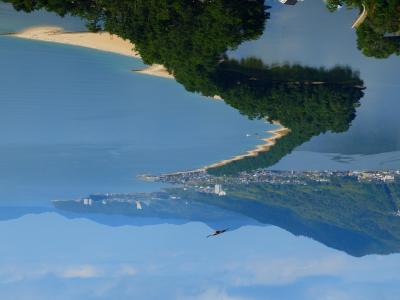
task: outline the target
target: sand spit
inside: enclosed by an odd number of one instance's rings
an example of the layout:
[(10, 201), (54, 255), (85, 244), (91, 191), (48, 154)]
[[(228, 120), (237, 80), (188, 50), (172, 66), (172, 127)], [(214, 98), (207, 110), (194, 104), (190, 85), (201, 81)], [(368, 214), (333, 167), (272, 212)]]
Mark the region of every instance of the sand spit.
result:
[[(265, 143), (256, 146), (255, 149), (249, 151), (244, 154), (236, 156), (232, 158), (215, 163), (202, 168), (204, 170), (208, 170), (208, 169), (220, 167), (228, 164), (234, 161), (236, 161), (244, 159), (248, 157), (254, 157), (258, 155), (259, 153), (268, 151), (270, 148), (276, 144), (277, 140), (288, 134), (290, 131), (290, 129), (283, 127), (278, 128), (273, 130), (267, 131), (269, 133), (273, 136), (263, 139)], [(277, 124), (279, 123), (274, 123)]]
[[(8, 36), (25, 39), (47, 42), (71, 45), (99, 50), (137, 58), (141, 58), (138, 52), (136, 52), (134, 44), (115, 35), (107, 32), (100, 32), (96, 33), (90, 32), (66, 32), (62, 27), (46, 26), (41, 26), (37, 27), (32, 27), (16, 33), (10, 33)], [(273, 136), (268, 138), (264, 139), (264, 144), (258, 145), (255, 149), (251, 150), (244, 154), (236, 156), (230, 159), (224, 160), (200, 169), (205, 170), (222, 166), (247, 157), (256, 156), (261, 152), (267, 151), (275, 144), (277, 140), (286, 135), (290, 130), (286, 128), (282, 127), (275, 130), (267, 131)], [(174, 76), (168, 72), (164, 66), (155, 64), (140, 70), (133, 70), (137, 73), (166, 78), (174, 80)], [(208, 97), (215, 100), (222, 100), (221, 96)]]
[[(7, 35), (19, 38), (39, 41), (78, 46), (113, 53), (126, 56), (134, 57), (140, 59), (139, 53), (135, 51), (135, 46), (130, 42), (121, 38), (116, 35), (105, 32), (100, 32), (96, 33), (90, 32), (67, 32), (62, 29), (64, 28), (48, 26), (42, 26), (38, 27), (32, 27), (16, 33), (11, 33)], [(145, 74), (155, 76), (172, 79), (175, 78), (161, 65), (152, 65), (142, 70), (136, 70), (137, 73)]]
[[(200, 168), (188, 171), (181, 171), (164, 174), (162, 175), (179, 175), (193, 173), (203, 172), (207, 172), (208, 169), (220, 167), (228, 164), (232, 162), (244, 159), (248, 157), (256, 157), (259, 153), (268, 151), (272, 147), (276, 144), (278, 139), (282, 138), (290, 132), (290, 129), (283, 127), (279, 122), (274, 122), (272, 123), (281, 127), (273, 130), (266, 131), (273, 136), (263, 139), (265, 143), (258, 145), (252, 150), (248, 151), (244, 154), (236, 156), (230, 159), (220, 161), (216, 163)], [(140, 178), (146, 178), (145, 175)]]
[(149, 75), (154, 76), (156, 76), (170, 79), (174, 79), (174, 76), (168, 72), (166, 68), (162, 65), (156, 64), (154, 64), (142, 70), (134, 70), (136, 73)]
[(128, 41), (124, 40), (118, 36), (105, 32), (94, 33), (90, 32), (65, 32), (61, 27), (32, 27), (19, 32), (10, 34), (12, 36), (19, 38), (55, 43), (72, 45), (104, 51), (137, 58), (141, 57), (134, 49), (134, 45)]

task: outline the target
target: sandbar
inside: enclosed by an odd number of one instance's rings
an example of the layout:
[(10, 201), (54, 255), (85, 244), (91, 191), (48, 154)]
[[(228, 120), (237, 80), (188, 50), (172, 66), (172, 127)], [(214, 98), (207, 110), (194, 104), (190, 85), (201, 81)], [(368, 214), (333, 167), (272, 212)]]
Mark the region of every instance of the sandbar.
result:
[[(7, 34), (10, 36), (19, 38), (47, 42), (71, 45), (94, 49), (98, 50), (141, 59), (140, 54), (135, 49), (135, 45), (129, 41), (125, 40), (118, 36), (107, 32), (66, 32), (62, 27), (48, 26), (41, 26), (37, 27), (31, 27), (19, 32)], [(276, 142), (276, 141), (290, 132), (289, 128), (282, 127), (267, 132), (273, 136), (263, 139), (264, 143), (245, 153), (226, 160), (220, 161), (200, 169), (205, 170), (222, 166), (247, 157), (256, 156), (262, 152), (268, 151)], [(153, 64), (141, 70), (134, 70), (138, 73), (171, 79), (175, 79), (173, 75), (169, 73), (163, 65)], [(219, 95), (210, 98), (217, 100), (223, 100)]]
[[(100, 32), (96, 33), (92, 32), (66, 32), (62, 27), (48, 26), (41, 26), (37, 27), (31, 27), (19, 32), (8, 34), (8, 36), (25, 39), (47, 42), (71, 45), (76, 46), (94, 49), (98, 50), (141, 59), (140, 54), (135, 49), (135, 45), (129, 41), (125, 40), (118, 36), (107, 32)], [(138, 70), (135, 72), (150, 75), (171, 79), (175, 78), (161, 65), (151, 65), (142, 70)]]
[(264, 143), (256, 146), (255, 148), (243, 154), (235, 156), (229, 159), (223, 160), (207, 166), (200, 170), (206, 170), (223, 166), (235, 161), (241, 160), (250, 157), (256, 157), (259, 153), (268, 151), (271, 147), (275, 145), (278, 139), (282, 138), (290, 132), (290, 129), (284, 127), (277, 122), (274, 122), (275, 125), (279, 125), (280, 127), (276, 129), (267, 131), (267, 133), (272, 134), (270, 137), (263, 139)]

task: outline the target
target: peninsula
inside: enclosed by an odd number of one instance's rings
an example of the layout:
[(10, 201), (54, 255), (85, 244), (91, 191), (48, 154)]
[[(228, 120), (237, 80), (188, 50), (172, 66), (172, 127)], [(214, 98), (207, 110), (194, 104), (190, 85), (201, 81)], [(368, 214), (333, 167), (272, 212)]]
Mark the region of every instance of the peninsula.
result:
[[(17, 38), (54, 43), (70, 45), (98, 50), (141, 59), (140, 55), (135, 49), (135, 45), (129, 41), (118, 36), (105, 31), (97, 32), (66, 32), (62, 27), (48, 26), (41, 26), (37, 27), (31, 27), (19, 32), (7, 34), (10, 36)], [(264, 143), (255, 147), (255, 149), (251, 150), (244, 154), (206, 166), (205, 169), (219, 167), (250, 156), (257, 156), (258, 153), (268, 151), (270, 147), (276, 143), (276, 140), (286, 135), (289, 131), (287, 128), (280, 126), (280, 128), (268, 132), (273, 136), (263, 139)], [(166, 78), (174, 80), (174, 76), (168, 72), (164, 66), (159, 64), (154, 64), (140, 70), (133, 70), (137, 73)], [(216, 100), (223, 100), (219, 95), (211, 97), (207, 97)]]
[[(18, 38), (40, 41), (54, 43), (64, 44), (88, 48), (95, 49), (101, 51), (109, 52), (121, 55), (128, 56), (140, 59), (140, 54), (135, 49), (135, 45), (129, 41), (125, 40), (118, 36), (107, 32), (66, 32), (62, 27), (44, 26), (28, 28), (19, 32), (7, 34), (10, 36)], [(149, 75), (171, 79), (175, 77), (167, 71), (164, 66), (155, 64), (141, 70), (135, 70), (135, 72)]]
[(241, 160), (249, 157), (253, 157), (257, 156), (260, 152), (266, 152), (270, 150), (270, 148), (276, 144), (277, 140), (287, 135), (291, 130), (285, 127), (278, 123), (279, 122), (274, 122), (275, 125), (279, 125), (280, 127), (276, 129), (267, 131), (271, 136), (267, 138), (262, 139), (264, 143), (256, 146), (253, 150), (250, 150), (243, 154), (235, 156), (229, 159), (223, 160), (204, 167), (204, 170), (208, 170), (208, 169), (221, 167), (231, 163), (235, 161)]

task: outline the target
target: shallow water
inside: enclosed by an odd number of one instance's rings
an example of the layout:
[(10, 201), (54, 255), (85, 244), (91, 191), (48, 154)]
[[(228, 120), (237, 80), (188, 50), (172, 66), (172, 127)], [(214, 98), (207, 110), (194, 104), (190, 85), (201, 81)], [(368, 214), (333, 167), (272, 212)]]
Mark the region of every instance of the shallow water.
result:
[(59, 26), (71, 31), (76, 30), (84, 30), (85, 28), (84, 23), (81, 19), (73, 17), (67, 16), (61, 18), (54, 13), (46, 12), (42, 11), (29, 13), (20, 12), (16, 13), (12, 6), (4, 3), (0, 3), (0, 34), (15, 32), (26, 28), (35, 26), (52, 25)]
[[(292, 7), (288, 7), (273, 3), (271, 11), (271, 18), (267, 23), (265, 32), (259, 40), (242, 44), (236, 52), (230, 54), (234, 57), (242, 57), (253, 56), (262, 58), (266, 63), (299, 63), (316, 67), (331, 67), (337, 65), (348, 65), (359, 72), (366, 88), (364, 96), (361, 100), (361, 105), (357, 110), (357, 115), (350, 128), (347, 132), (338, 134), (326, 133), (314, 138), (296, 149), (300, 152), (289, 155), (272, 168), (278, 169), (294, 161), (304, 169), (308, 168), (308, 160), (303, 158), (302, 153), (314, 152), (318, 160), (318, 169), (330, 169), (334, 163), (328, 159), (323, 161), (319, 153), (335, 153), (345, 155), (362, 155), (364, 162), (361, 169), (376, 168), (376, 155), (400, 150), (400, 124), (397, 115), (399, 109), (398, 92), (399, 85), (398, 74), (400, 63), (398, 57), (392, 56), (387, 59), (378, 59), (366, 57), (357, 49), (355, 31), (351, 29), (351, 25), (357, 15), (357, 11), (344, 9), (334, 13), (329, 13), (325, 7), (323, 1), (306, 1)], [(348, 163), (342, 168), (357, 169), (361, 165)], [(382, 168), (398, 168), (398, 164), (383, 164)], [(316, 168), (315, 163), (310, 169)]]
[[(226, 197), (200, 194), (202, 202), (193, 198), (168, 198), (163, 209), (153, 208), (152, 202), (143, 201), (143, 211), (154, 209), (153, 217), (142, 217), (134, 202), (129, 202), (131, 213), (120, 214), (105, 202), (100, 213), (94, 210), (95, 205), (81, 205), (78, 212), (57, 208), (51, 200), (66, 200), (86, 197), (93, 193), (120, 193), (157, 191), (166, 185), (140, 181), (135, 176), (145, 173), (155, 174), (194, 169), (242, 153), (258, 144), (265, 131), (276, 126), (260, 121), (251, 121), (224, 103), (190, 93), (174, 81), (135, 74), (130, 70), (144, 66), (139, 60), (82, 48), (0, 37), (0, 235), (3, 239), (0, 249), (0, 298), (5, 300), (24, 299), (236, 299), (398, 299), (399, 281), (400, 220), (396, 215), (400, 206), (397, 190), (400, 181), (372, 184), (351, 180), (345, 183), (296, 185), (272, 184), (228, 186)], [(234, 57), (258, 56), (266, 62), (298, 62), (316, 67), (348, 64), (359, 70), (367, 88), (350, 130), (339, 134), (323, 134), (302, 145), (271, 168), (281, 170), (303, 170), (400, 169), (399, 128), (397, 115), (398, 57), (382, 60), (365, 58), (356, 49), (354, 32), (349, 28), (357, 12), (342, 10), (335, 14), (327, 13), (322, 2), (306, 1), (291, 8), (274, 2), (264, 35), (257, 41), (245, 43), (230, 55)], [(61, 19), (49, 13), (17, 14), (8, 6), (0, 5), (0, 32), (14, 31), (32, 25), (61, 25), (72, 30), (83, 28), (82, 21), (75, 18)], [(220, 237), (206, 238), (214, 229), (231, 229)]]
[(2, 199), (13, 201), (47, 201), (58, 198), (83, 196), (92, 192), (126, 192), (149, 188), (142, 182), (135, 179), (137, 175), (148, 173), (156, 174), (181, 170), (191, 170), (249, 150), (262, 142), (256, 134), (265, 135), (265, 130), (276, 127), (261, 121), (251, 121), (223, 103), (186, 92), (180, 85), (171, 80), (135, 74), (130, 69), (142, 67), (142, 63), (135, 59), (82, 48), (27, 41), (4, 37), (0, 41), (0, 55), (8, 58), (0, 61), (1, 75), (4, 86), (0, 92), (1, 106), (0, 128), (2, 153), (1, 170)]

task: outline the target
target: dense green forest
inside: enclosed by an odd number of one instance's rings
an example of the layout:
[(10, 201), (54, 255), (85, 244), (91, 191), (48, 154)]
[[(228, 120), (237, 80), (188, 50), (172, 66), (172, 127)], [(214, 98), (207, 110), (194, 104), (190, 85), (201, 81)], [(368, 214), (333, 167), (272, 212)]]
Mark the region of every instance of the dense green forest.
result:
[[(189, 186), (169, 188), (162, 192), (153, 193), (102, 195), (90, 195), (93, 205), (83, 205), (83, 201), (57, 201), (53, 203), (58, 211), (69, 217), (85, 217), (101, 222), (108, 222), (104, 215), (119, 215), (131, 218), (128, 224), (154, 224), (154, 219), (175, 220), (177, 224), (192, 221), (201, 221), (217, 228), (229, 228), (233, 230), (244, 225), (258, 223), (275, 225), (296, 235), (306, 236), (335, 249), (344, 251), (353, 256), (362, 256), (370, 254), (387, 254), (400, 252), (400, 219), (398, 212), (400, 205), (400, 183), (398, 179), (393, 182), (359, 182), (357, 178), (344, 175), (331, 175), (328, 182), (319, 182), (299, 174), (302, 183), (271, 184), (261, 183), (239, 184), (224, 184), (223, 188), (227, 192), (227, 196), (219, 196), (212, 193), (199, 192)], [(143, 204), (143, 210), (138, 210), (134, 204), (135, 199), (140, 199)], [(149, 223), (143, 222), (144, 218), (152, 218)], [(107, 205), (102, 204), (107, 200)]]
[[(256, 38), (263, 32), (265, 21), (269, 15), (263, 0), (220, 0), (208, 1), (196, 0), (192, 1), (182, 0), (124, 0), (118, 1), (103, 0), (0, 0), (14, 5), (15, 9), (29, 12), (40, 9), (44, 9), (57, 13), (62, 16), (69, 14), (81, 17), (86, 20), (90, 31), (106, 30), (133, 41), (146, 63), (157, 63), (165, 65), (169, 70), (182, 75), (193, 72), (194, 65), (204, 67), (204, 71), (212, 69), (221, 54), (228, 49), (234, 48), (243, 41)], [(357, 29), (358, 48), (366, 55), (381, 58), (385, 58), (393, 54), (400, 55), (400, 4), (398, 0), (327, 0), (327, 6), (329, 10), (334, 11), (340, 6), (344, 6), (362, 11), (365, 7), (367, 14), (366, 20)], [(189, 61), (185, 64), (182, 57)]]
[(357, 8), (361, 11), (365, 8), (367, 12), (367, 16), (365, 20), (356, 30), (358, 47), (366, 56), (370, 56), (378, 58), (386, 58), (393, 54), (400, 55), (400, 2), (397, 0), (327, 0), (327, 6), (332, 11), (338, 10), (338, 6), (346, 6), (349, 8)]
[(328, 131), (335, 132), (343, 132), (348, 130), (351, 122), (356, 116), (355, 110), (363, 96), (362, 88), (363, 83), (358, 74), (347, 67), (337, 67), (330, 69), (303, 67), (299, 65), (267, 66), (257, 59), (247, 59), (240, 62), (229, 60), (221, 64), (215, 79), (217, 92), (230, 105), (251, 118), (266, 118), (270, 121), (279, 121), (281, 125), (290, 129), (290, 133), (279, 139), (276, 144), (267, 151), (260, 153), (256, 156), (234, 161), (226, 165), (208, 169), (209, 173), (215, 175), (227, 175), (273, 165), (296, 148), (313, 137)]
[(134, 44), (146, 64), (162, 64), (176, 77), (178, 81), (189, 76), (193, 73), (207, 74), (213, 72), (222, 56), (229, 49), (234, 49), (244, 41), (257, 38), (262, 34), (268, 14), (263, 0), (217, 0), (213, 1), (161, 0), (124, 0), (120, 1), (104, 0), (89, 1), (29, 0), (4, 0), (13, 4), (16, 9), (30, 11), (43, 8), (63, 15), (67, 13), (79, 16), (87, 20), (90, 29), (103, 29), (129, 40)]
[[(250, 58), (239, 61), (227, 58), (227, 51), (234, 49), (244, 41), (256, 39), (262, 34), (269, 16), (268, 9), (263, 0), (217, 0), (211, 1), (182, 0), (2, 0), (13, 4), (16, 9), (27, 11), (45, 9), (62, 15), (71, 14), (85, 18), (90, 30), (107, 30), (133, 42), (146, 64), (163, 64), (187, 90), (210, 96), (219, 95), (228, 104), (250, 118), (266, 118), (270, 121), (278, 121), (290, 130), (289, 134), (282, 138), (267, 152), (208, 171), (220, 175), (273, 165), (298, 146), (315, 136), (328, 131), (342, 132), (347, 130), (356, 114), (356, 109), (363, 94), (363, 83), (358, 73), (347, 67), (336, 67), (331, 69), (315, 68), (298, 65), (266, 65), (258, 59)], [(220, 197), (181, 190), (188, 198), (242, 213), (263, 223), (274, 224), (297, 234), (307, 235), (328, 245), (357, 256), (373, 253), (387, 253), (400, 251), (400, 229), (398, 218), (393, 215), (399, 204), (399, 184), (363, 184), (348, 180), (339, 179), (331, 184), (299, 185), (268, 185), (228, 186), (229, 197)], [(383, 57), (399, 53), (399, 41), (396, 35), (399, 30), (399, 5), (397, 0), (373, 1), (327, 0), (327, 6), (334, 11), (339, 4), (362, 9), (363, 4), (367, 7), (368, 17), (357, 30), (359, 48), (368, 56)]]
[(269, 184), (223, 185), (229, 196), (221, 197), (213, 194), (199, 193), (189, 189), (184, 190), (177, 188), (172, 191), (179, 194), (184, 199), (189, 199), (243, 214), (262, 223), (275, 225), (287, 230), (296, 235), (307, 236), (336, 249), (342, 250), (354, 256), (361, 256), (369, 254), (387, 254), (400, 252), (400, 217), (395, 215), (400, 205), (400, 182), (387, 183), (359, 182), (354, 178), (346, 177), (331, 177), (331, 182), (327, 183), (315, 182), (310, 182), (306, 185), (300, 184)]
[(347, 130), (355, 115), (355, 108), (363, 94), (362, 89), (363, 83), (358, 73), (347, 67), (337, 67), (330, 69), (305, 67), (300, 65), (265, 65), (262, 61), (255, 58), (249, 58), (238, 61), (227, 58), (227, 51), (234, 49), (244, 41), (258, 38), (262, 33), (269, 16), (268, 9), (263, 0), (225, 0), (203, 1), (171, 0), (137, 0), (113, 1), (109, 0), (83, 1), (35, 0), (5, 0), (12, 3), (16, 9), (28, 11), (43, 9), (54, 11), (62, 15), (69, 13), (86, 19), (91, 30), (107, 30), (133, 42), (146, 64), (163, 64), (188, 91), (201, 93), (206, 96), (220, 95), (225, 102), (250, 118), (267, 118), (271, 121), (277, 121), (291, 130), (272, 150), (257, 157), (237, 162), (209, 172), (216, 173), (229, 173), (272, 165), (285, 155), (312, 137), (327, 131), (340, 132)]

